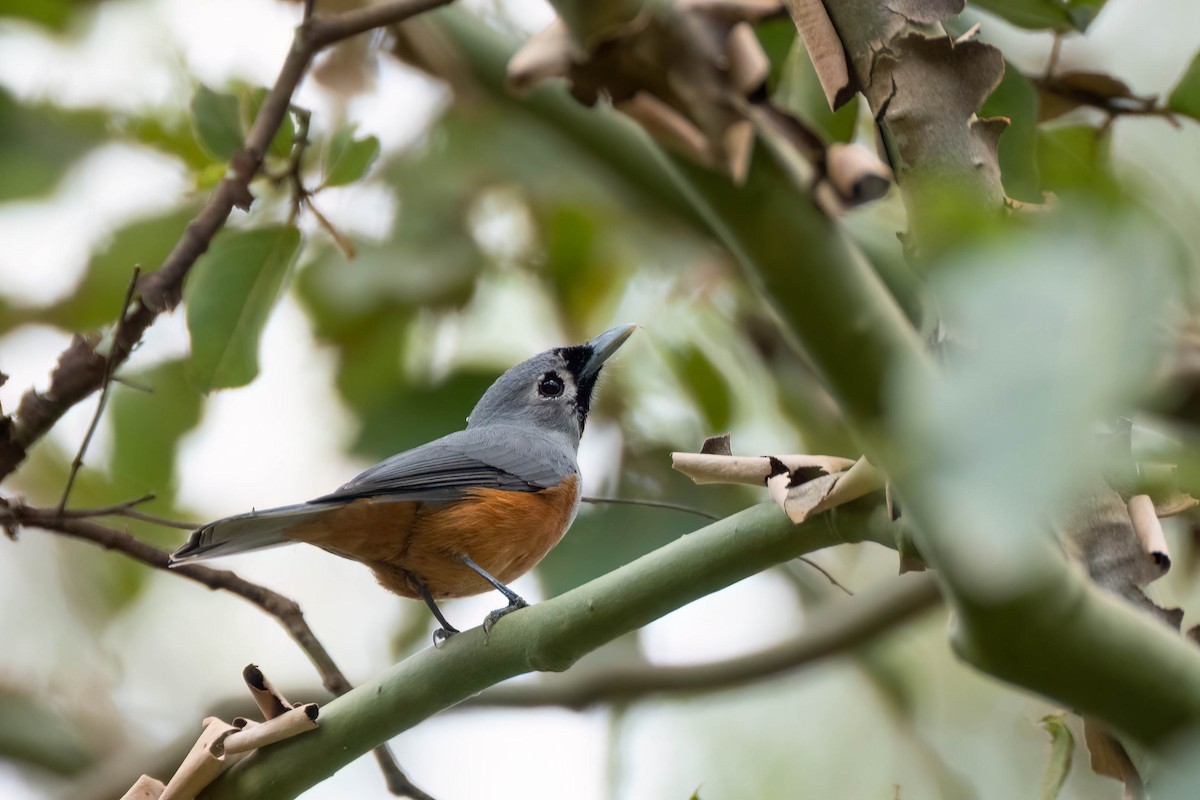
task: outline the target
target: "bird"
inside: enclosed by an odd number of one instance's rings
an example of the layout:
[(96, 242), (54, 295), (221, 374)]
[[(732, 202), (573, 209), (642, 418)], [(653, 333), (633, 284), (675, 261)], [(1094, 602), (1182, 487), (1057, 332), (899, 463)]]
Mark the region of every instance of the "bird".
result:
[(459, 632), (447, 619), (436, 601), (480, 594), (495, 588), (509, 603), (487, 615), (482, 625), (486, 635), (502, 617), (528, 604), (506, 585), (530, 570), (561, 540), (577, 514), (581, 496), (577, 453), (602, 366), (634, 332), (636, 324), (614, 327), (582, 345), (558, 347), (538, 354), (506, 371), (487, 389), (468, 416), (466, 428), (388, 458), (367, 469), (335, 491), (304, 503), (228, 516), (198, 528), (170, 558), (170, 566), (294, 543), (307, 543), (366, 565), (383, 587), (403, 597), (423, 600), (441, 626), (434, 634), (435, 644)]

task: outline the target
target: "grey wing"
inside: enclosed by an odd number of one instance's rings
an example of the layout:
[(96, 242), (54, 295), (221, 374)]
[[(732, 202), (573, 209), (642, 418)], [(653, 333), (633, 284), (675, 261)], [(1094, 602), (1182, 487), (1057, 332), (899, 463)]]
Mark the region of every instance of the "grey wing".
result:
[(368, 469), (333, 493), (310, 501), (320, 503), (366, 497), (389, 496), (407, 500), (446, 500), (461, 497), (472, 487), (531, 492), (553, 487), (578, 471), (573, 448), (545, 437), (514, 426), (495, 425), (461, 431), (391, 457)]

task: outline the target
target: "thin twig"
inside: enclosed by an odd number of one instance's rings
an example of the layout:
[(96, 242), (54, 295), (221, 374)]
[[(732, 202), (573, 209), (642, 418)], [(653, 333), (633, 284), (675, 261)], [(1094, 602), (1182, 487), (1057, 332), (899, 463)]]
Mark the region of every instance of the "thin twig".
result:
[[(105, 362), (99, 397), (96, 408), (87, 431), (71, 464), (69, 474), (57, 508), (60, 515), (66, 506), (77, 475), (83, 464), (84, 457), (96, 430), (107, 401), (113, 371), (115, 367), (115, 355), (117, 351), (114, 346)], [(140, 267), (135, 266), (120, 309), (113, 338), (115, 343), (121, 328), (124, 324), (140, 274)]]
[(686, 505), (662, 501), (641, 499), (583, 496), (580, 501), (592, 504), (617, 504), (643, 506), (673, 510), (689, 513), (712, 520), (720, 520), (721, 516), (707, 511)]
[(1054, 33), (1052, 45), (1044, 71), (1043, 78), (1048, 79), (1052, 77), (1057, 68), (1061, 52), (1063, 38), (1061, 33)]
[[(148, 566), (182, 576), (214, 590), (226, 591), (243, 598), (275, 618), (306, 655), (317, 670), (326, 689), (339, 697), (354, 688), (309, 626), (299, 605), (291, 599), (260, 585), (247, 581), (230, 571), (190, 564), (168, 568), (169, 554), (125, 532), (88, 520), (60, 514), (56, 510), (31, 507), (10, 501), (0, 507), (0, 527), (34, 527), (90, 542), (106, 549), (118, 551)], [(414, 785), (406, 776), (386, 744), (376, 748), (375, 753), (386, 779), (389, 790), (394, 794), (420, 800), (433, 800), (430, 796)], [(123, 507), (127, 510), (139, 500), (106, 509), (114, 512)]]
[(149, 394), (153, 394), (154, 390), (152, 386), (121, 376), (115, 374), (110, 376), (110, 381), (127, 387), (133, 390)]
[(65, 519), (81, 519), (117, 516), (146, 522), (162, 526), (191, 531), (198, 527), (195, 524), (138, 511), (135, 506), (148, 502), (155, 499), (155, 494), (151, 493), (130, 501), (108, 506), (82, 509), (69, 509), (60, 511), (59, 516)]
[(830, 572), (814, 561), (806, 557), (801, 556), (798, 560), (808, 565), (820, 573), (834, 586), (840, 589), (846, 594), (850, 596), (855, 594), (836, 579)]
[(303, 198), (303, 204), (313, 215), (318, 224), (327, 232), (347, 259), (353, 259), (356, 254), (356, 249), (353, 243), (340, 232), (317, 208), (313, 202), (310, 194), (305, 194)]
[(892, 582), (886, 586), (822, 608), (809, 619), (804, 631), (794, 639), (750, 655), (706, 665), (682, 667), (641, 666), (612, 669), (575, 669), (561, 675), (550, 675), (535, 683), (507, 683), (487, 690), (457, 707), (486, 706), (528, 707), (554, 705), (580, 710), (600, 703), (627, 702), (651, 695), (705, 693), (738, 687), (780, 675), (825, 658), (847, 653), (942, 602), (934, 577), (924, 574)]

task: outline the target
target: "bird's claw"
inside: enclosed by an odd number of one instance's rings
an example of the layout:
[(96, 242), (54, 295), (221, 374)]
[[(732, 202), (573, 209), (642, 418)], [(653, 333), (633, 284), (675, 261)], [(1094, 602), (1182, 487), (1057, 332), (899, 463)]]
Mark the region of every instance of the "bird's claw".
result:
[(515, 597), (506, 607), (494, 610), (488, 614), (483, 622), (482, 627), (486, 637), (490, 635), (490, 631), (500, 619), (509, 614), (520, 609), (528, 607), (528, 603), (520, 597)]
[(433, 644), (435, 648), (444, 641), (459, 633), (459, 631), (452, 627), (448, 626), (434, 630), (433, 637)]

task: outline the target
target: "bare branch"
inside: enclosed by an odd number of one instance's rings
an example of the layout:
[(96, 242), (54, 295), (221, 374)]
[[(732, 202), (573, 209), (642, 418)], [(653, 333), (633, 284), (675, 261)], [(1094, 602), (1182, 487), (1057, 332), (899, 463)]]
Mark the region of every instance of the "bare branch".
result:
[(181, 301), (183, 283), (191, 267), (202, 256), (235, 207), (246, 210), (254, 200), (248, 185), (262, 168), (263, 159), (288, 110), (293, 95), (317, 52), (333, 43), (378, 27), (393, 24), (446, 3), (450, 0), (394, 0), (328, 17), (314, 16), (304, 21), (296, 30), (292, 46), (275, 82), (262, 104), (242, 148), (232, 157), (229, 171), (196, 217), (189, 223), (175, 247), (159, 268), (138, 281), (136, 307), (118, 323), (107, 358), (97, 353), (98, 337), (77, 336), (61, 356), (45, 393), (27, 390), (14, 414), (0, 418), (0, 479), (8, 475), (21, 464), (29, 447), (42, 437), (67, 410), (104, 385), (108, 374), (125, 361), (146, 330), (162, 312), (172, 309)]
[[(306, 655), (320, 674), (324, 688), (339, 697), (354, 687), (340, 670), (308, 624), (299, 605), (291, 599), (260, 585), (247, 581), (232, 572), (198, 565), (185, 565), (168, 568), (170, 554), (129, 534), (80, 517), (78, 511), (61, 514), (53, 509), (36, 508), (0, 499), (0, 528), (33, 527), (89, 542), (124, 554), (148, 566), (185, 577), (210, 589), (226, 591), (243, 598), (275, 618)], [(430, 796), (411, 783), (385, 743), (374, 750), (383, 771), (390, 791), (394, 794), (420, 800), (432, 800)], [(145, 500), (141, 498), (132, 502), (97, 510), (114, 514), (131, 512), (131, 506)]]

